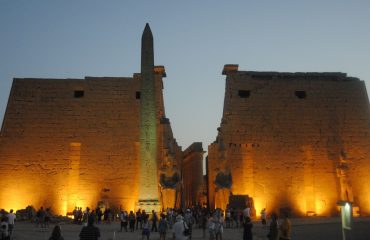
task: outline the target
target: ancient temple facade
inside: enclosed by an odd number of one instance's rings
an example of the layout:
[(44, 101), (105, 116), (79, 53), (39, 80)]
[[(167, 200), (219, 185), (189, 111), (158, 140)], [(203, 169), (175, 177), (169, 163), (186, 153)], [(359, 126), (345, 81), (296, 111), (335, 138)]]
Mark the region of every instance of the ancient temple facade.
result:
[(342, 200), (352, 202), (356, 212), (365, 215), (370, 215), (370, 119), (369, 102), (364, 81), (350, 77), (343, 73), (295, 73), (238, 71), (238, 65), (225, 65), (223, 72), (226, 76), (226, 80), (223, 115), (216, 140), (208, 148), (208, 183), (210, 207), (226, 208), (231, 195), (244, 195), (250, 197), (250, 203), (258, 215), (262, 208), (266, 208), (268, 212), (286, 210), (297, 216), (316, 215), (332, 215), (338, 212), (337, 201)]
[(94, 207), (102, 205), (115, 209), (123, 208), (127, 210), (145, 209), (149, 211), (170, 207), (179, 206), (181, 199), (181, 168), (183, 152), (173, 136), (170, 121), (166, 118), (163, 97), (163, 79), (166, 75), (164, 66), (154, 66), (154, 53), (152, 32), (147, 24), (144, 30), (142, 40), (142, 59), (141, 72), (129, 77), (86, 77), (82, 79), (42, 79), (18, 78), (14, 79), (0, 135), (0, 160), (2, 172), (0, 182), (2, 190), (0, 194), (0, 207), (7, 209), (21, 209), (28, 205), (50, 207), (56, 213), (65, 215), (76, 207)]
[(22, 209), (29, 205), (51, 207), (55, 213), (64, 215), (77, 207), (107, 206), (113, 209), (136, 210), (140, 208), (149, 211), (172, 207), (186, 207), (208, 201), (209, 207), (225, 209), (232, 196), (246, 196), (250, 199), (249, 203), (257, 215), (263, 207), (269, 212), (285, 209), (298, 216), (313, 215), (332, 215), (338, 212), (337, 202), (341, 200), (352, 202), (357, 212), (363, 215), (370, 215), (370, 107), (364, 81), (339, 73), (294, 73), (239, 71), (237, 65), (225, 65), (223, 72), (226, 77), (223, 115), (216, 139), (208, 148), (207, 179), (203, 179), (203, 143), (193, 143), (184, 152), (174, 138), (170, 122), (165, 113), (163, 94), (163, 81), (166, 76), (165, 67), (154, 65), (154, 42), (150, 27), (146, 24), (142, 37), (141, 72), (129, 77), (86, 77), (82, 79), (61, 79), (15, 78), (12, 87), (0, 134), (0, 151), (1, 177), (0, 208)]

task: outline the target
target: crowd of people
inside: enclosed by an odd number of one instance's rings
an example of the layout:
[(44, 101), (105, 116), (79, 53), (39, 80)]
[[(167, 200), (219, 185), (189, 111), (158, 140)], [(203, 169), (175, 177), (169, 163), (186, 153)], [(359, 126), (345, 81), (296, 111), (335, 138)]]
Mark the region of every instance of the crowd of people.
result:
[[(243, 228), (243, 240), (253, 240), (253, 226), (251, 212), (249, 206), (243, 210), (236, 211), (228, 207), (225, 211), (218, 209), (212, 211), (204, 207), (196, 206), (198, 207), (189, 208), (185, 210), (179, 209), (168, 209), (159, 214), (153, 210), (150, 214), (140, 209), (136, 212), (131, 211), (129, 212), (121, 209), (118, 215), (120, 223), (120, 232), (133, 232), (137, 231), (141, 232), (142, 240), (149, 240), (152, 232), (158, 232), (161, 240), (165, 240), (168, 235), (172, 235), (173, 239), (182, 240), (192, 239), (193, 228), (198, 228), (202, 229), (202, 235), (204, 239), (208, 235), (209, 240), (222, 240), (223, 236), (224, 228)], [(285, 214), (283, 220), (279, 225), (276, 213), (271, 213), (271, 222), (269, 228), (267, 226), (267, 218), (266, 209), (262, 209), (260, 213), (262, 226), (268, 229), (267, 239), (272, 240), (289, 240), (291, 233), (291, 222)], [(84, 233), (90, 231), (100, 236), (100, 233), (96, 227), (92, 228), (94, 222), (100, 223), (100, 218), (93, 210), (90, 214), (88, 208), (82, 216), (83, 219), (88, 219), (87, 227), (81, 231), (80, 238), (82, 240), (91, 238), (83, 238)], [(108, 213), (108, 218), (103, 218), (108, 224), (110, 222)], [(86, 229), (90, 226), (90, 230)]]
[[(243, 240), (253, 240), (253, 227), (251, 211), (248, 207), (243, 210), (235, 210), (228, 208), (224, 211), (220, 209), (210, 210), (205, 207), (197, 206), (195, 207), (186, 209), (168, 209), (158, 213), (153, 210), (148, 214), (145, 210), (131, 211), (120, 209), (119, 212), (114, 214), (111, 209), (107, 208), (103, 211), (98, 207), (92, 210), (86, 208), (83, 212), (81, 208), (76, 208), (73, 212), (73, 223), (83, 225), (81, 232), (79, 234), (80, 240), (96, 240), (100, 238), (100, 230), (97, 225), (104, 223), (109, 224), (117, 219), (120, 223), (118, 231), (123, 232), (140, 232), (143, 240), (149, 240), (151, 233), (155, 232), (159, 233), (160, 240), (171, 238), (178, 240), (191, 240), (194, 227), (202, 230), (202, 236), (204, 239), (208, 235), (209, 240), (222, 240), (223, 236), (224, 228), (243, 228)], [(289, 240), (291, 233), (291, 223), (286, 214), (283, 219), (279, 224), (276, 213), (270, 213), (271, 220), (268, 228), (266, 209), (262, 209), (260, 213), (262, 226), (266, 229), (267, 234), (266, 238), (270, 240)], [(0, 215), (1, 221), (1, 233), (0, 240), (7, 240), (11, 239), (12, 234), (16, 217), (12, 210), (8, 213), (1, 209)], [(50, 209), (45, 209), (42, 207), (36, 212), (34, 220), (37, 227), (48, 227), (50, 220)], [(55, 225), (49, 240), (63, 240), (61, 229), (59, 225)]]

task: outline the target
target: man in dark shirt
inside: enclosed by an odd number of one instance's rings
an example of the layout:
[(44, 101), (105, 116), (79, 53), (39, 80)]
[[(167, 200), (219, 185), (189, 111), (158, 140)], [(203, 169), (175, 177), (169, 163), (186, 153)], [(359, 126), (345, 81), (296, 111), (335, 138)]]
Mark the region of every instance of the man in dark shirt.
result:
[(79, 235), (80, 239), (81, 240), (99, 240), (100, 236), (100, 232), (99, 228), (94, 226), (94, 219), (93, 217), (89, 217), (88, 220), (88, 225), (83, 227)]

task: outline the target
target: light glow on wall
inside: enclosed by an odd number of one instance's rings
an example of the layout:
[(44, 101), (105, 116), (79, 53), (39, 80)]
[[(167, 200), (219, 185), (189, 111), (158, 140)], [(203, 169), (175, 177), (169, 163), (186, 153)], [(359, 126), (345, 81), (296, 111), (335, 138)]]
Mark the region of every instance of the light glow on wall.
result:
[(255, 197), (253, 198), (254, 202), (254, 206), (256, 211), (256, 217), (260, 217), (262, 215), (260, 214), (262, 209), (265, 208), (266, 208), (266, 200), (264, 198), (260, 197)]
[(22, 189), (18, 188), (11, 188), (7, 189), (2, 189), (6, 194), (8, 196), (0, 198), (4, 201), (1, 202), (1, 208), (2, 208), (8, 211), (12, 208), (15, 212), (18, 210), (23, 209), (29, 204), (28, 201), (29, 197), (27, 193)]

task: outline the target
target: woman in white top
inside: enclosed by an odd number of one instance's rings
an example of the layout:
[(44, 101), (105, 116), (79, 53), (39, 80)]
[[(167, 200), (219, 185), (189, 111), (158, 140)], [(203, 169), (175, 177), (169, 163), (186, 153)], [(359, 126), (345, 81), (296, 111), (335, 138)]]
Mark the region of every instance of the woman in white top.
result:
[(188, 238), (188, 236), (185, 236), (184, 233), (185, 229), (187, 229), (188, 228), (186, 224), (183, 220), (183, 217), (180, 215), (179, 214), (176, 218), (176, 222), (173, 226), (173, 231), (174, 239), (179, 240), (187, 240)]

